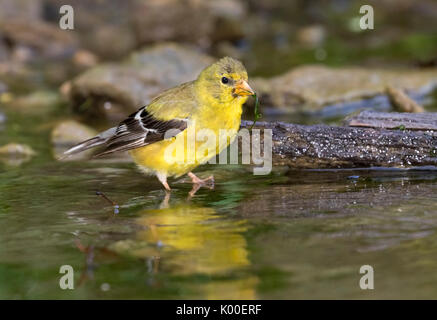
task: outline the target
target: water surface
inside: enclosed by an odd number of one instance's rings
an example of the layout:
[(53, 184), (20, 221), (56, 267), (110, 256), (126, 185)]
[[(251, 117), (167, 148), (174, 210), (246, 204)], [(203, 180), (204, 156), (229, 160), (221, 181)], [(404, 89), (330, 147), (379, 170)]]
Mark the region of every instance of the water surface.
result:
[[(99, 161), (59, 162), (53, 159), (49, 138), (49, 126), (40, 123), (37, 118), (18, 118), (10, 114), (0, 139), (0, 145), (12, 140), (30, 144), (39, 154), (21, 165), (11, 160), (0, 162), (0, 298), (125, 299), (210, 299), (375, 298), (437, 298), (437, 198), (437, 171), (364, 170), (290, 171), (285, 168), (277, 168), (268, 176), (253, 176), (250, 166), (207, 165), (196, 171), (201, 176), (216, 175), (216, 190), (202, 189), (191, 199), (187, 199), (191, 186), (182, 179), (170, 181), (174, 189), (169, 199), (156, 179), (144, 177), (131, 163)], [(359, 286), (361, 265), (372, 265), (375, 273), (375, 290), (362, 291)], [(59, 286), (61, 265), (71, 265), (75, 271), (75, 290), (61, 290)], [(121, 207), (116, 215), (113, 206), (95, 194), (96, 190), (102, 191)]]

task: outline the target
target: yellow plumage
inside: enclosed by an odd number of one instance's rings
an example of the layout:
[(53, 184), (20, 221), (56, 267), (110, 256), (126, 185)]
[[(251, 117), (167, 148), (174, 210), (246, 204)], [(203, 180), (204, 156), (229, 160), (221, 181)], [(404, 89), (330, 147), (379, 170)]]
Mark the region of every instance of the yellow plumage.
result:
[[(160, 172), (168, 176), (180, 176), (192, 170), (200, 164), (204, 163), (227, 147), (228, 143), (224, 145), (219, 145), (219, 134), (220, 130), (230, 130), (237, 133), (240, 125), (242, 110), (242, 103), (239, 101), (222, 104), (218, 103), (204, 104), (200, 104), (193, 116), (186, 130), (179, 134), (183, 136), (176, 142), (177, 137), (160, 141), (143, 147), (128, 151), (136, 163), (147, 170), (155, 172)], [(187, 149), (188, 132), (196, 133), (203, 129), (208, 129), (213, 131), (217, 138), (213, 141), (214, 145), (208, 145), (208, 141), (195, 141), (195, 151), (201, 148), (206, 149), (216, 149), (214, 154), (204, 153), (200, 155), (199, 152), (189, 152)], [(179, 143), (184, 143), (183, 148), (185, 152), (174, 155), (174, 165), (166, 162), (164, 153), (171, 144)], [(194, 159), (189, 156), (193, 155)]]
[[(231, 58), (226, 57), (204, 69), (196, 80), (165, 91), (158, 96), (147, 106), (133, 114), (116, 128), (110, 129), (91, 139), (70, 149), (66, 154), (78, 152), (104, 143), (108, 147), (100, 154), (106, 154), (111, 152), (128, 150), (133, 159), (144, 171), (156, 174), (165, 187), (169, 189), (166, 178), (170, 176), (180, 176), (188, 172), (194, 183), (204, 182), (191, 173), (194, 168), (210, 159), (228, 146), (235, 137), (241, 123), (242, 106), (253, 92), (247, 82), (247, 72), (241, 63)], [(215, 135), (215, 139), (200, 141), (195, 138), (198, 134), (205, 131)], [(168, 136), (164, 132), (176, 128), (182, 132)], [(172, 154), (172, 161), (168, 161), (169, 147), (176, 150)], [(220, 139), (220, 134), (227, 131), (229, 139)], [(193, 141), (194, 145), (189, 145), (188, 141)], [(184, 152), (175, 152), (182, 149)]]

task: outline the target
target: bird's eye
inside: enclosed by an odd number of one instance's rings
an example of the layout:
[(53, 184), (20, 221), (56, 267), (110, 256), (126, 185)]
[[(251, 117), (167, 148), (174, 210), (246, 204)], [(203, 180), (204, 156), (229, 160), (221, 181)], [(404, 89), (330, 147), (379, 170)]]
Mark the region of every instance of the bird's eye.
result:
[(229, 81), (230, 80), (226, 77), (222, 77), (221, 80), (221, 81), (223, 84), (227, 84)]

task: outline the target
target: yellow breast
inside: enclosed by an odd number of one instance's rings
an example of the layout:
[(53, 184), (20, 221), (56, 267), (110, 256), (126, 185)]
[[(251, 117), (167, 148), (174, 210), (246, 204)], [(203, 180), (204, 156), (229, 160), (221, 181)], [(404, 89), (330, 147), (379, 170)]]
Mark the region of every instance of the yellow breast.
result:
[(159, 172), (171, 176), (180, 176), (192, 170), (199, 165), (206, 162), (227, 147), (234, 139), (240, 127), (243, 101), (239, 99), (235, 99), (232, 103), (203, 106), (199, 106), (198, 110), (189, 121), (187, 129), (170, 139), (163, 140), (140, 148), (131, 150), (130, 153), (136, 163), (144, 170), (153, 173)]

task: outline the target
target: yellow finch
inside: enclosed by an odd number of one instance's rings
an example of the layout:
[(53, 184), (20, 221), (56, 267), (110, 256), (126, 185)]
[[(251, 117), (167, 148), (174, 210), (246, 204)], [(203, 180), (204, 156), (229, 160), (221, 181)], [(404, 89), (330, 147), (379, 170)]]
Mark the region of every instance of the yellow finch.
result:
[[(194, 184), (201, 185), (208, 180), (213, 180), (212, 176), (204, 180), (199, 179), (191, 171), (200, 164), (204, 163), (228, 146), (235, 137), (240, 127), (242, 108), (248, 97), (255, 94), (248, 84), (247, 73), (242, 63), (229, 57), (225, 57), (204, 69), (196, 80), (185, 83), (165, 91), (156, 97), (146, 106), (131, 115), (117, 126), (107, 130), (94, 137), (79, 144), (66, 151), (67, 156), (93, 147), (104, 146), (105, 148), (98, 156), (120, 151), (128, 151), (137, 165), (145, 172), (155, 174), (166, 189), (170, 190), (166, 177), (177, 177), (187, 173)], [(190, 152), (186, 141), (191, 131), (200, 132), (205, 129), (217, 138), (208, 140), (202, 146), (202, 141), (195, 141), (194, 146), (197, 152)], [(176, 155), (174, 161), (168, 161), (168, 150), (175, 141), (182, 141), (182, 148), (184, 152)], [(219, 139), (222, 130), (227, 130), (230, 139)]]

